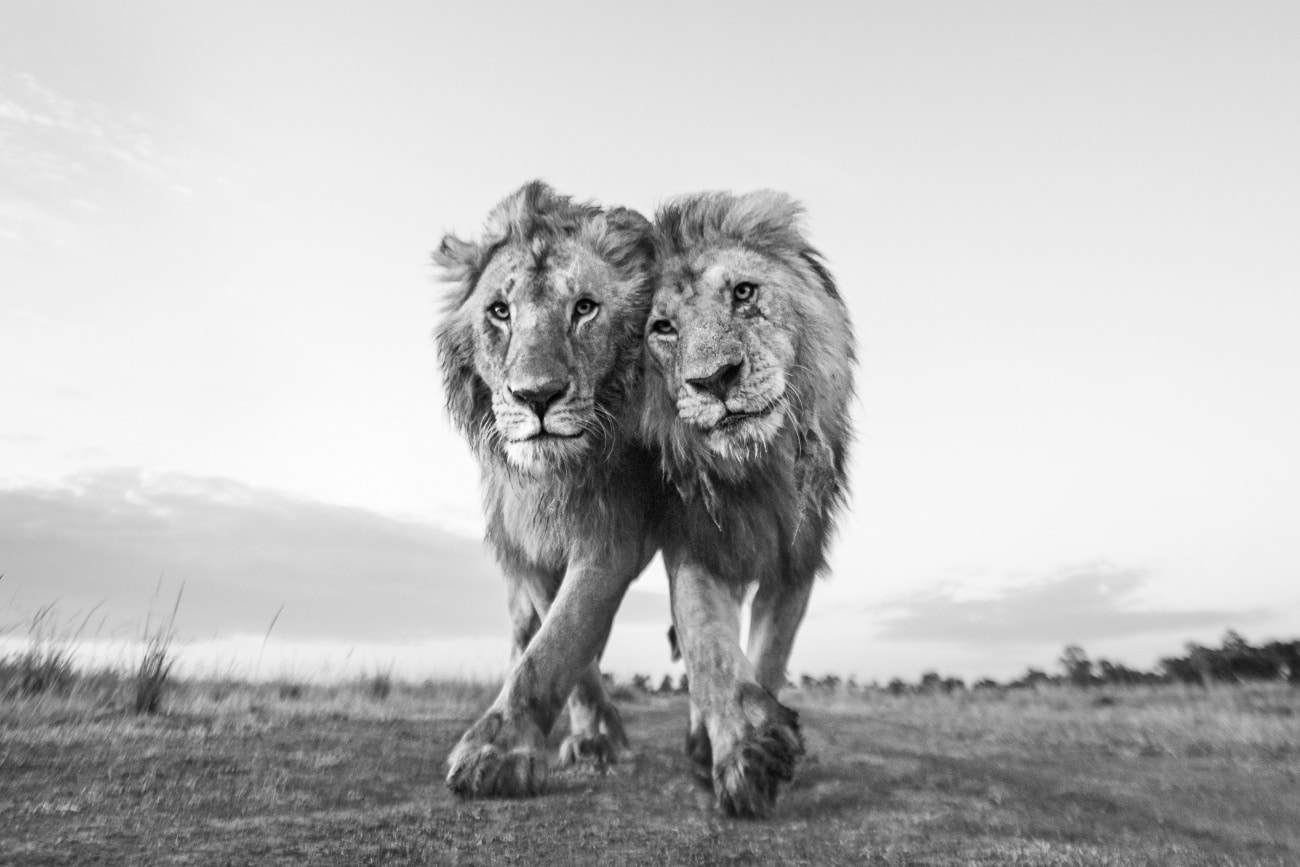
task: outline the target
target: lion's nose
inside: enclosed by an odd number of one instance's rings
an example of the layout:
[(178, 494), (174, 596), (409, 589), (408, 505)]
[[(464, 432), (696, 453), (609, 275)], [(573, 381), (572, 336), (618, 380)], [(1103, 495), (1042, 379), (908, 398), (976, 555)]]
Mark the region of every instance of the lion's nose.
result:
[(709, 393), (720, 401), (725, 401), (726, 396), (731, 388), (739, 379), (743, 363), (736, 363), (728, 362), (723, 364), (712, 373), (706, 377), (688, 378), (686, 381), (697, 390)]
[(555, 379), (528, 383), (510, 389), (513, 396), (522, 402), (529, 404), (539, 419), (543, 418), (547, 410), (564, 395), (568, 388), (569, 384), (566, 380)]

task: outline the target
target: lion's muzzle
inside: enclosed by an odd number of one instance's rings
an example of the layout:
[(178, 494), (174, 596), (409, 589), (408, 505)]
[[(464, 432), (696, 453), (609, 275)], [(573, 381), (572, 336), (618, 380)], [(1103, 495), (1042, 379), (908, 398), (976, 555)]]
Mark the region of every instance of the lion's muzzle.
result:
[(534, 377), (509, 384), (509, 391), (515, 399), (531, 408), (540, 422), (544, 420), (547, 411), (559, 401), (571, 387), (571, 383), (566, 379), (554, 378), (543, 379)]
[(719, 401), (725, 403), (728, 395), (740, 380), (743, 367), (743, 359), (739, 361), (724, 361), (718, 364), (713, 371), (704, 375), (688, 376), (685, 380), (689, 386), (699, 392), (710, 394)]

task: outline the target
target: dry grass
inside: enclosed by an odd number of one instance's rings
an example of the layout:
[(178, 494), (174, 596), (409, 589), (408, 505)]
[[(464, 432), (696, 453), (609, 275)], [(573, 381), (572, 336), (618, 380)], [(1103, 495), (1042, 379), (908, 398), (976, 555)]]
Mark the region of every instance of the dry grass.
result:
[[(27, 647), (11, 657), (0, 659), (0, 696), (16, 694), (31, 697), (49, 693), (66, 694), (76, 680), (77, 675), (73, 658), (73, 649), (96, 609), (90, 610), (78, 627), (60, 620), (56, 605), (52, 603), (40, 607), (28, 618), (25, 627), (27, 634)], [(8, 629), (0, 629), (1, 634)]]
[(1101, 693), (1066, 689), (945, 696), (791, 693), (789, 701), (801, 709), (809, 754), (774, 818), (762, 823), (729, 821), (713, 812), (708, 794), (694, 787), (681, 747), (686, 699), (639, 695), (622, 708), (635, 751), (607, 773), (555, 769), (546, 796), (526, 801), (458, 802), (441, 785), (444, 758), (465, 726), (491, 701), (498, 685), (465, 681), (391, 684), (386, 699), (377, 702), (366, 679), (333, 685), (193, 680), (173, 683), (163, 714), (136, 717), (128, 675), (82, 676), (68, 693), (0, 702), (0, 863), (44, 864), (227, 863), (290, 864), (622, 864), (1123, 865), (1279, 865), (1300, 863), (1300, 715), (1300, 691), (1269, 686), (1206, 691), (1174, 687)]
[[(1192, 757), (1205, 756), (1267, 760), (1300, 757), (1300, 689), (1280, 683), (1199, 688), (1176, 685), (1088, 690), (1061, 686), (1032, 690), (981, 691), (950, 694), (892, 696), (886, 693), (873, 693), (861, 701), (872, 718), (907, 726), (943, 745), (960, 744), (963, 750), (1029, 746), (1036, 750), (1078, 749), (1121, 757), (1148, 756)], [(842, 707), (853, 698), (835, 697), (830, 703)]]
[(392, 694), (394, 683), (391, 668), (375, 671), (361, 678), (361, 688), (372, 700), (381, 702), (387, 700)]
[[(495, 696), (500, 684), (463, 679), (429, 680), (422, 683), (392, 682), (385, 701), (376, 701), (368, 678), (331, 684), (273, 682), (256, 684), (234, 679), (193, 679), (170, 682), (164, 716), (208, 719), (219, 725), (250, 717), (273, 719), (336, 717), (340, 719), (459, 718), (483, 708)], [(0, 725), (15, 729), (27, 726), (37, 727), (53, 719), (65, 726), (116, 719), (121, 726), (130, 727), (136, 694), (135, 677), (111, 670), (80, 673), (67, 691), (30, 700), (0, 703)]]
[(180, 605), (184, 589), (183, 583), (178, 591), (169, 617), (155, 627), (151, 626), (152, 610), (145, 624), (143, 654), (134, 674), (134, 711), (138, 714), (156, 714), (161, 710), (164, 694), (176, 659), (173, 649), (175, 638), (175, 621)]

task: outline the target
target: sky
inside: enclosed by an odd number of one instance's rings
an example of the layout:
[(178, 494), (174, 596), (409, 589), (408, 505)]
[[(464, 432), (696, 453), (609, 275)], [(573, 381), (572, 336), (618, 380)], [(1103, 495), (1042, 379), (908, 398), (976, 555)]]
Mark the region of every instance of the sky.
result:
[[(431, 337), (444, 291), (428, 256), (446, 230), (473, 235), (494, 203), (532, 177), (572, 194), (649, 211), (672, 196), (705, 189), (783, 189), (806, 204), (809, 235), (826, 256), (849, 306), (859, 344), (851, 503), (791, 662), (791, 671), (913, 678), (928, 669), (972, 678), (1052, 665), (1067, 643), (1139, 666), (1235, 629), (1254, 641), (1300, 634), (1300, 161), (1300, 7), (1287, 3), (809, 3), (560, 4), (9, 2), (0, 38), (0, 631), (13, 640), (44, 604), (97, 641), (129, 636), (181, 591), (177, 628), (191, 652), (217, 666), (254, 658), (309, 674), (388, 659), (408, 673), (479, 673), (504, 667), (507, 628), (500, 578), (482, 546), (475, 463), (444, 415)], [(666, 583), (657, 564), (629, 594), (605, 657), (615, 673), (668, 672)]]

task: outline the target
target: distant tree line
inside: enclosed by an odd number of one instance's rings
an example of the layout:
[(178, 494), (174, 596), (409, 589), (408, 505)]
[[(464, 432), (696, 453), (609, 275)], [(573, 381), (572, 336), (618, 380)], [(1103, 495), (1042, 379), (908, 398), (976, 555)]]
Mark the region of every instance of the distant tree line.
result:
[[(1076, 645), (1066, 646), (1059, 660), (1060, 672), (1054, 674), (1032, 667), (1019, 677), (1004, 683), (984, 677), (972, 685), (972, 689), (1034, 688), (1044, 685), (1071, 685), (1081, 687), (1146, 685), (1172, 683), (1202, 685), (1256, 681), (1281, 681), (1300, 686), (1300, 640), (1272, 641), (1257, 646), (1251, 644), (1237, 632), (1229, 630), (1218, 648), (1206, 647), (1193, 642), (1185, 644), (1185, 655), (1160, 658), (1155, 670), (1147, 671), (1102, 658), (1093, 661), (1082, 648)], [(933, 672), (924, 674), (918, 684), (910, 685), (898, 679), (891, 681), (886, 688), (890, 693), (921, 692), (950, 692), (967, 688), (961, 678), (945, 678)]]
[(1071, 684), (1082, 686), (1109, 684), (1126, 685), (1144, 683), (1179, 683), (1201, 685), (1258, 681), (1283, 681), (1300, 686), (1300, 640), (1272, 641), (1257, 646), (1253, 645), (1237, 632), (1228, 630), (1218, 648), (1206, 647), (1193, 642), (1186, 643), (1184, 655), (1160, 658), (1156, 671), (1148, 672), (1130, 669), (1103, 659), (1093, 664), (1082, 649), (1076, 646), (1067, 647), (1060, 660), (1065, 678)]
[[(894, 695), (915, 694), (948, 694), (970, 690), (1032, 689), (1049, 685), (1069, 685), (1086, 688), (1104, 686), (1132, 686), (1177, 683), (1207, 686), (1213, 683), (1238, 683), (1256, 681), (1286, 682), (1300, 687), (1300, 639), (1272, 641), (1256, 646), (1231, 629), (1225, 635), (1219, 648), (1205, 647), (1193, 642), (1186, 643), (1184, 655), (1161, 658), (1153, 671), (1137, 669), (1103, 658), (1092, 660), (1081, 646), (1072, 645), (1065, 648), (1059, 660), (1060, 672), (1052, 673), (1031, 667), (1021, 676), (1002, 683), (987, 677), (976, 680), (969, 685), (961, 678), (926, 671), (915, 684), (896, 677), (882, 686), (877, 682), (861, 685), (852, 677), (844, 679), (834, 674), (816, 677), (804, 673), (798, 680), (799, 687), (806, 692), (840, 692), (883, 691)], [(668, 675), (655, 687), (647, 675), (634, 675), (630, 687), (643, 693), (680, 694), (687, 692), (688, 683), (684, 673), (676, 683)]]
[(1192, 643), (1187, 643), (1185, 656), (1162, 658), (1160, 664), (1165, 674), (1171, 679), (1189, 683), (1232, 682), (1271, 680), (1284, 680), (1294, 685), (1300, 685), (1300, 640), (1274, 641), (1258, 646), (1253, 646), (1235, 631), (1227, 632), (1220, 648), (1208, 648)]

